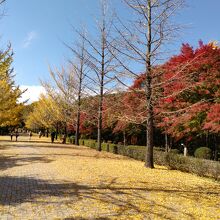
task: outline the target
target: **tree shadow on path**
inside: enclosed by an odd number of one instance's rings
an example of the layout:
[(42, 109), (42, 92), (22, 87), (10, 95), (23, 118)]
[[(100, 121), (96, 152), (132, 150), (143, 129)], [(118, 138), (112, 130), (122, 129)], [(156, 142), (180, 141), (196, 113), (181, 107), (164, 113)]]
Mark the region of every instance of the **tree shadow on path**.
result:
[[(198, 196), (201, 198), (208, 198), (210, 194), (220, 196), (220, 192), (215, 192), (214, 189), (208, 189), (208, 191), (195, 191), (164, 189), (162, 187), (156, 186), (152, 188), (148, 187), (127, 187), (123, 185), (115, 185), (116, 181), (113, 180), (108, 183), (96, 185), (85, 185), (72, 182), (66, 182), (62, 183), (58, 182), (28, 177), (4, 176), (6, 177), (0, 177), (0, 205), (5, 206), (9, 205), (14, 206), (24, 203), (39, 204), (54, 204), (56, 208), (56, 204), (69, 205), (73, 205), (82, 200), (90, 200), (93, 204), (100, 203), (110, 207), (114, 206), (117, 208), (117, 212), (110, 215), (120, 218), (126, 213), (130, 212), (140, 214), (147, 216), (150, 214), (164, 219), (176, 219), (171, 217), (168, 218), (164, 217), (163, 212), (176, 214), (180, 213), (189, 218), (194, 219), (193, 215), (177, 209), (169, 204), (164, 205), (164, 204), (151, 199), (150, 194), (153, 193), (163, 193), (168, 196), (172, 194), (181, 198), (182, 199), (189, 199), (195, 203), (198, 201)], [(136, 201), (141, 201), (140, 200), (152, 207), (147, 213), (146, 210), (141, 209)], [(76, 218), (70, 216), (68, 219), (84, 219), (79, 216)], [(108, 216), (102, 216), (96, 219), (108, 219)], [(50, 200), (51, 197), (56, 197), (56, 200)], [(159, 208), (160, 212), (153, 210), (158, 210)]]
[(15, 167), (22, 166), (35, 163), (49, 163), (53, 161), (53, 160), (46, 158), (48, 157), (36, 156), (32, 156), (26, 157), (28, 156), (23, 157), (19, 156), (0, 156), (0, 170), (2, 171)]
[(83, 146), (77, 146), (72, 144), (68, 144), (54, 143), (43, 141), (10, 141), (0, 140), (0, 149), (6, 147), (25, 147), (42, 148), (54, 148), (67, 149), (71, 149), (76, 148), (74, 149), (81, 148), (86, 148)]

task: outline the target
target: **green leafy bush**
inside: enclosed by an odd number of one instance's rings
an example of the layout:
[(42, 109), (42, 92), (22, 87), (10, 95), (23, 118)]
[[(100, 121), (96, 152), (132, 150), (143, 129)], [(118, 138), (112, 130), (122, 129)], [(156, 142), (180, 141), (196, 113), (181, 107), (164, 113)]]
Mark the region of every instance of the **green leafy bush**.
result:
[(105, 151), (109, 152), (114, 153), (114, 146), (116, 146), (116, 144), (110, 143), (102, 143), (102, 150)]
[(194, 156), (197, 158), (207, 159), (211, 159), (212, 153), (211, 149), (206, 147), (200, 147), (199, 149), (198, 147), (194, 153)]
[(82, 140), (84, 141), (84, 145), (91, 148), (96, 149), (97, 146), (96, 141), (97, 140), (93, 140), (87, 139), (89, 140)]
[(167, 153), (165, 152), (154, 150), (154, 162), (155, 164), (163, 166), (167, 166), (167, 157), (166, 159)]
[[(215, 161), (208, 160), (191, 157), (185, 157), (177, 153), (176, 151), (167, 153), (162, 151), (161, 148), (154, 148), (154, 164), (160, 165), (168, 167), (169, 169), (178, 170), (195, 174), (200, 176), (207, 177), (215, 178), (216, 180), (220, 180), (220, 163)], [(137, 160), (143, 161), (145, 160), (146, 146), (128, 146), (118, 145), (110, 143), (102, 143), (102, 150), (107, 151), (108, 148), (110, 153), (116, 153), (133, 158)], [(92, 148), (96, 149), (96, 140), (80, 140), (80, 144)]]
[[(80, 145), (82, 145), (95, 149), (97, 149), (97, 142), (96, 140), (88, 139), (82, 140), (84, 139), (80, 139), (79, 142)], [(107, 151), (107, 148), (109, 148), (109, 152), (114, 153), (114, 146), (116, 146), (116, 144), (110, 143), (102, 143), (102, 149), (103, 151)]]
[(146, 147), (128, 146), (119, 146), (118, 149), (118, 153), (122, 155), (126, 156), (139, 160), (144, 161), (144, 159), (145, 151)]
[(171, 148), (170, 153), (176, 154), (179, 154), (181, 152), (177, 149), (172, 149)]
[(67, 141), (72, 144), (76, 143), (75, 142), (75, 136), (71, 136), (69, 137), (68, 137)]
[(166, 156), (167, 166), (171, 169), (179, 170), (185, 172), (193, 173), (204, 177), (211, 177), (217, 179), (215, 180), (219, 180), (220, 178), (220, 164), (219, 162), (202, 159), (198, 158), (190, 157), (183, 157), (185, 156), (169, 153)]

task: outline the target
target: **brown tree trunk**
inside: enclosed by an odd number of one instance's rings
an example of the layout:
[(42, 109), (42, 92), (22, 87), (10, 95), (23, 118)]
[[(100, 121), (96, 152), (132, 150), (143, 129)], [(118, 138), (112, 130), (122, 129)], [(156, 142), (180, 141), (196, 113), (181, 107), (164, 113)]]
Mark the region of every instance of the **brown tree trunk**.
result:
[(165, 152), (169, 152), (168, 138), (168, 136), (166, 132), (165, 134)]
[[(75, 145), (79, 145), (79, 133), (80, 119), (80, 111), (78, 108), (77, 113), (77, 118), (76, 125), (75, 140)], [(79, 106), (78, 107), (79, 109)]]
[(153, 125), (153, 115), (151, 111), (148, 111), (147, 124), (147, 129), (146, 127), (147, 135), (147, 150), (145, 160), (145, 166), (149, 168), (154, 168), (153, 153), (153, 128), (154, 130)]
[(100, 86), (99, 102), (98, 117), (98, 134), (97, 138), (98, 146), (98, 151), (100, 151), (102, 150), (101, 146), (102, 136), (102, 122), (103, 104), (103, 95), (104, 85), (105, 67), (105, 56), (106, 38), (106, 30), (105, 21), (103, 18), (102, 34), (101, 38), (102, 46), (102, 50), (101, 57), (102, 55), (101, 62), (101, 69)]
[(67, 132), (67, 123), (65, 121), (64, 133), (63, 137), (62, 144), (66, 144)]
[(173, 139), (170, 135), (169, 142), (169, 150), (167, 151), (171, 151), (172, 148), (174, 144)]
[(81, 111), (81, 98), (82, 82), (82, 76), (83, 72), (82, 72), (83, 70), (81, 69), (80, 77), (79, 82), (78, 98), (77, 109), (77, 118), (76, 125), (75, 140), (75, 145), (79, 145), (79, 141), (80, 125), (80, 117), (81, 113), (80, 115)]
[(55, 137), (56, 141), (58, 138), (58, 134), (59, 130), (58, 125), (58, 121), (56, 124), (56, 133)]
[(98, 145), (97, 148), (98, 146), (98, 151), (101, 151), (102, 150), (101, 146), (102, 136), (102, 119), (103, 103), (103, 76), (102, 78), (102, 84), (100, 88), (99, 106), (98, 113), (98, 132), (97, 141)]
[(152, 28), (151, 24), (152, 20), (151, 13), (152, 6), (151, 5), (151, 0), (148, 0), (148, 8), (147, 6), (148, 12), (148, 38), (146, 56), (146, 76), (145, 85), (146, 101), (147, 119), (146, 132), (147, 138), (147, 142), (146, 140), (147, 146), (147, 150), (145, 160), (145, 166), (149, 168), (154, 168), (153, 153), (153, 132), (154, 128), (153, 123), (153, 112), (152, 93), (152, 88), (151, 63), (151, 56), (152, 36)]
[(206, 147), (210, 146), (209, 145), (209, 132), (207, 132), (206, 135)]
[(123, 138), (124, 148), (126, 145), (126, 133), (124, 129), (123, 134)]
[(218, 161), (218, 154), (219, 140), (218, 134), (214, 134), (214, 148), (215, 146), (214, 151), (214, 158), (212, 158), (216, 161)]

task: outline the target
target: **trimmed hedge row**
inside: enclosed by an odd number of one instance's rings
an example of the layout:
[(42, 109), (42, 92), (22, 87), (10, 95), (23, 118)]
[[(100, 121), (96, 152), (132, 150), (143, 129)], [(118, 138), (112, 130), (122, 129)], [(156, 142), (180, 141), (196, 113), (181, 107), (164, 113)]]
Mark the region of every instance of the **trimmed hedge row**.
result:
[[(161, 148), (156, 148), (155, 146), (154, 151), (154, 164), (160, 165), (168, 167), (169, 169), (178, 170), (185, 172), (192, 173), (200, 176), (213, 178), (220, 181), (220, 163), (215, 161), (208, 160), (191, 157), (185, 157), (182, 155), (175, 153), (167, 153), (162, 151)], [(102, 150), (105, 151), (130, 157), (141, 161), (145, 161), (146, 146), (128, 146), (118, 145), (110, 143), (102, 143)], [(97, 144), (96, 140), (80, 140), (80, 145), (82, 145), (95, 149), (97, 148)]]
[(217, 180), (220, 180), (220, 163), (216, 161), (214, 161), (203, 159), (191, 157), (190, 156), (186, 157), (182, 156), (183, 155), (170, 154), (166, 154), (166, 160), (167, 166), (171, 169), (179, 170), (184, 172), (193, 173), (197, 175), (205, 177), (209, 177), (213, 178)]

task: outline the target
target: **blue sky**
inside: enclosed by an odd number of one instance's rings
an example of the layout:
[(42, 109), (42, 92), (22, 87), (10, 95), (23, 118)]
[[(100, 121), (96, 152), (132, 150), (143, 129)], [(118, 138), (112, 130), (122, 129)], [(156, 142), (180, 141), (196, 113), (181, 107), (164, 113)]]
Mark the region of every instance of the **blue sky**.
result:
[[(99, 0), (7, 0), (5, 5), (6, 15), (0, 22), (0, 29), (1, 39), (0, 47), (4, 48), (5, 44), (10, 41), (15, 52), (13, 65), (16, 73), (16, 83), (23, 86), (29, 86), (29, 95), (34, 93), (37, 94), (37, 89), (40, 84), (39, 79), (44, 79), (48, 78), (48, 64), (55, 66), (59, 66), (65, 62), (66, 57), (69, 57), (70, 53), (67, 48), (63, 45), (62, 41), (69, 43), (73, 42), (75, 37), (71, 29), (70, 23), (77, 28), (81, 23), (86, 23), (88, 27), (94, 25), (94, 16), (98, 11), (98, 6)], [(178, 16), (178, 22), (188, 26), (183, 32), (181, 37), (174, 47), (177, 51), (182, 42), (188, 42), (195, 46), (200, 38), (205, 42), (212, 40), (220, 41), (220, 30), (219, 26), (220, 16), (219, 10), (220, 6), (220, 0), (214, 0), (210, 1), (206, 0), (187, 0), (187, 6)], [(112, 0), (114, 7), (120, 10), (120, 0)], [(35, 90), (31, 90), (31, 86), (35, 86)]]

